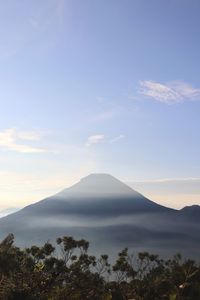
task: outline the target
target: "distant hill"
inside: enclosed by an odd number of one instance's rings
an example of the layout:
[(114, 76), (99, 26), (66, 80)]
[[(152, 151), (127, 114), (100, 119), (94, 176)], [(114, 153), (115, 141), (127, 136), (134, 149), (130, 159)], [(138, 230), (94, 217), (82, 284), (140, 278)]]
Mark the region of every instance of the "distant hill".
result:
[(200, 207), (187, 207), (179, 211), (159, 205), (143, 196), (112, 176), (107, 174), (92, 174), (82, 179), (72, 187), (68, 188), (53, 196), (26, 207), (17, 212), (0, 219), (0, 237), (2, 238), (10, 232), (14, 233), (18, 244), (26, 246), (35, 243), (41, 243), (48, 240), (52, 240), (61, 235), (72, 235), (77, 238), (85, 238), (91, 241), (91, 248), (95, 251), (100, 251), (107, 248), (108, 252), (116, 251), (127, 246), (137, 250), (145, 249), (159, 253), (164, 253), (169, 254), (180, 251), (187, 255), (199, 256), (198, 251), (200, 244), (199, 230), (200, 228)]
[(193, 205), (191, 206), (187, 206), (180, 210), (181, 215), (183, 216), (181, 217), (187, 218), (192, 222), (200, 222), (200, 206), (198, 205)]

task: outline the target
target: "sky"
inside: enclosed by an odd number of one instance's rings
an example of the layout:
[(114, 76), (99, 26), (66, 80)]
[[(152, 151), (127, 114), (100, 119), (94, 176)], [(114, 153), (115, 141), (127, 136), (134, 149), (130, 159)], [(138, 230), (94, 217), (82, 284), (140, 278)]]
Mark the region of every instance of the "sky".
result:
[(0, 2), (0, 154), (0, 209), (19, 207), (37, 201), (71, 185), (90, 173), (109, 173), (129, 184), (157, 202), (171, 207), (180, 208), (185, 205), (200, 204), (200, 141), (199, 137), (200, 127), (200, 86), (199, 69), (200, 37), (199, 33), (200, 23), (200, 2), (196, 0), (100, 0), (44, 0), (24, 1), (7, 0)]

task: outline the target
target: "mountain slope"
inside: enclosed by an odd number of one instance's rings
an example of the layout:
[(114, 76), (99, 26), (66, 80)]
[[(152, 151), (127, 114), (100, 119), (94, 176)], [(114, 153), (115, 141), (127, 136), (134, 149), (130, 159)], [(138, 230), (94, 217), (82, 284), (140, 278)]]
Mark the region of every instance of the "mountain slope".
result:
[(11, 232), (15, 234), (17, 242), (22, 245), (28, 245), (32, 243), (38, 243), (64, 235), (72, 235), (78, 238), (85, 238), (89, 240), (96, 249), (100, 249), (103, 243), (107, 245), (108, 250), (114, 248), (118, 249), (126, 246), (138, 248), (151, 249), (155, 248), (159, 251), (165, 248), (175, 250), (189, 247), (191, 252), (191, 247), (195, 247), (200, 244), (199, 238), (197, 234), (198, 228), (190, 224), (190, 220), (184, 216), (182, 212), (161, 206), (146, 198), (109, 174), (92, 174), (82, 179), (79, 183), (53, 196), (28, 206), (21, 210), (6, 217), (0, 219), (0, 238)]
[(66, 215), (77, 215), (103, 217), (115, 216), (146, 212), (165, 212), (170, 211), (170, 209), (157, 204), (143, 196), (112, 176), (107, 174), (93, 174), (84, 178), (78, 183), (69, 188), (64, 190), (56, 195), (43, 200), (35, 204), (26, 207), (19, 213), (23, 213), (33, 215), (37, 213), (39, 215), (53, 215), (57, 214)]

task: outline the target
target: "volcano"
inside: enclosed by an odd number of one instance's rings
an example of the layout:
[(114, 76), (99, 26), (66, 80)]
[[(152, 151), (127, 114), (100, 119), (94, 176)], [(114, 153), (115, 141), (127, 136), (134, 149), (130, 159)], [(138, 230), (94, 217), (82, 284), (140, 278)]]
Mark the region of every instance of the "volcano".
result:
[(199, 235), (200, 223), (197, 218), (193, 219), (194, 208), (185, 210), (176, 210), (162, 206), (148, 199), (125, 184), (112, 176), (108, 174), (92, 174), (80, 180), (80, 181), (71, 187), (63, 190), (55, 195), (42, 200), (26, 207), (17, 212), (0, 219), (0, 237), (3, 238), (9, 233), (13, 233), (16, 239), (16, 243), (20, 245), (27, 246), (34, 243), (38, 244), (43, 243), (48, 240), (52, 241), (59, 236), (68, 235), (78, 238), (84, 238), (90, 241), (92, 248), (96, 251), (102, 249), (108, 253), (112, 253), (113, 249), (119, 250), (124, 247), (128, 247), (138, 250), (144, 249), (153, 251), (158, 253), (167, 252), (182, 252), (195, 254), (200, 246), (200, 240)]

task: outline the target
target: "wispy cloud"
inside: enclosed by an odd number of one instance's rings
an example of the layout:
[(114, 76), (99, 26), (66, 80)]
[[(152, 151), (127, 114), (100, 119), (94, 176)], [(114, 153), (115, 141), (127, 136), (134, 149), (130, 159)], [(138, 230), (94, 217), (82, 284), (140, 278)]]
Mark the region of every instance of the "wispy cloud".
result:
[(200, 192), (199, 188), (200, 184), (200, 177), (184, 177), (182, 178), (166, 178), (143, 180), (138, 181), (127, 182), (128, 185), (134, 189), (140, 192), (150, 199), (168, 207), (181, 208), (187, 205), (200, 204)]
[(133, 182), (140, 183), (168, 183), (185, 182), (200, 182), (200, 178), (198, 177), (182, 177), (178, 178), (164, 178), (148, 180), (149, 179), (145, 180), (137, 180)]
[(89, 147), (94, 144), (97, 144), (101, 142), (105, 139), (105, 136), (102, 134), (95, 134), (97, 135), (92, 135), (88, 137), (86, 144), (87, 147)]
[(28, 21), (29, 21), (30, 25), (36, 30), (39, 30), (41, 28), (40, 23), (36, 18), (31, 17)]
[(95, 135), (89, 136), (86, 143), (86, 146), (89, 147), (94, 144), (97, 144), (101, 142), (105, 142), (107, 144), (111, 143), (109, 144), (115, 143), (124, 138), (125, 138), (125, 135), (121, 134), (112, 138), (109, 139), (108, 137), (107, 140), (104, 134), (97, 134)]
[(146, 80), (144, 81), (140, 81), (139, 86), (140, 84), (139, 93), (151, 98), (157, 101), (168, 104), (172, 104), (197, 99), (197, 97), (200, 97), (200, 88), (194, 88), (191, 84), (181, 81), (175, 81), (166, 83), (162, 83), (150, 80)]
[(40, 137), (38, 133), (31, 131), (20, 131), (15, 128), (11, 128), (0, 131), (0, 148), (18, 152), (25, 153), (37, 153), (46, 152), (46, 150), (41, 148), (34, 147), (25, 143), (24, 142), (24, 141), (28, 142), (29, 141), (36, 141), (40, 139)]
[(41, 31), (45, 30), (53, 25), (63, 25), (63, 24), (65, 17), (67, 0), (53, 0), (42, 4), (39, 8), (34, 10), (28, 20), (29, 23), (33, 29)]
[(120, 135), (115, 137), (110, 140), (110, 143), (114, 143), (126, 137), (124, 136), (126, 135), (121, 135), (123, 134)]
[(64, 0), (57, 0), (55, 1), (56, 7), (55, 11), (56, 15), (56, 16), (60, 25), (62, 25), (64, 20), (65, 13), (66, 7), (66, 2), (68, 1)]

